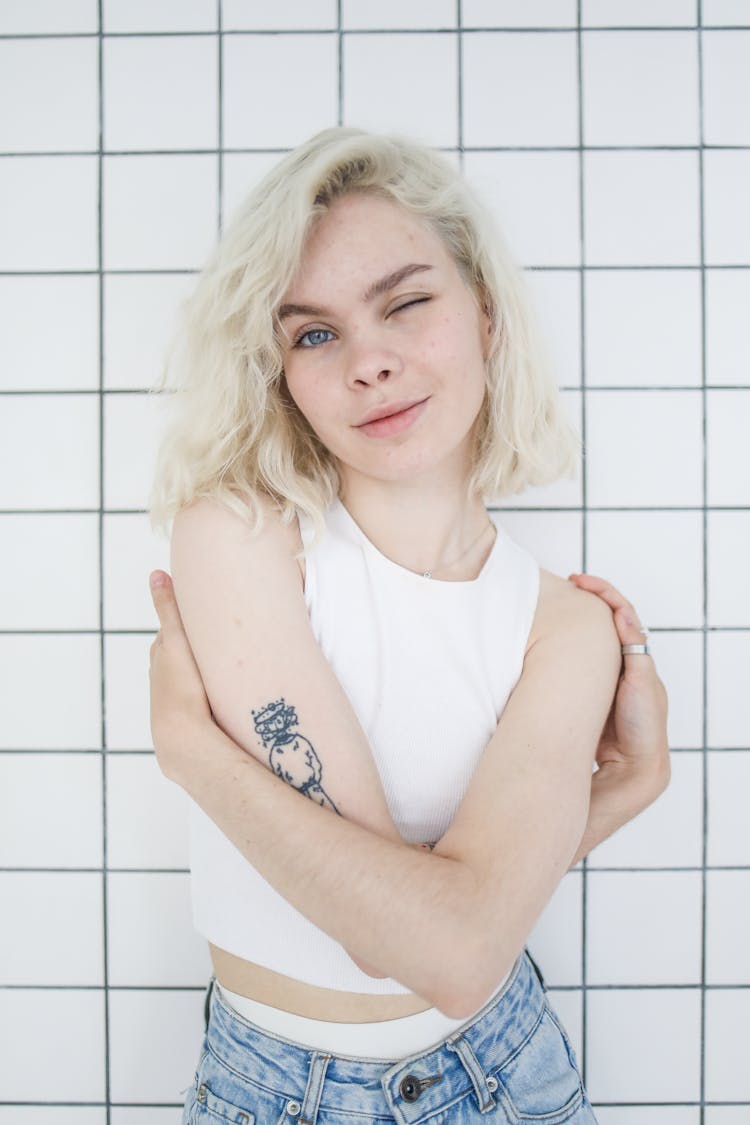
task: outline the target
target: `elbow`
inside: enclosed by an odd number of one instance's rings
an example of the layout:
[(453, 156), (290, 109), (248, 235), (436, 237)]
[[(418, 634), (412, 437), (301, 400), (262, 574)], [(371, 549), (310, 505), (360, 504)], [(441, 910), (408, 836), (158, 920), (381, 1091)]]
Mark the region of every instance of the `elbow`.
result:
[(513, 967), (516, 959), (508, 955), (498, 956), (501, 952), (494, 942), (491, 956), (487, 956), (487, 950), (477, 950), (477, 940), (470, 942), (472, 949), (464, 948), (434, 967), (434, 982), (425, 997), (442, 1013), (452, 1019), (468, 1019), (478, 1011), (492, 996)]

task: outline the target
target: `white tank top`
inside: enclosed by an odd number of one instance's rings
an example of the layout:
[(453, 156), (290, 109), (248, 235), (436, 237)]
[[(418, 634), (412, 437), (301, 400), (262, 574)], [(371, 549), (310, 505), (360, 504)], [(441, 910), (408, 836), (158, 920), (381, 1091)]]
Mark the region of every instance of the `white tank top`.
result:
[[(446, 832), (520, 674), (538, 597), (539, 571), (535, 560), (501, 529), (480, 575), (474, 581), (448, 582), (422, 577), (390, 561), (369, 541), (339, 500), (326, 513), (326, 534), (312, 547), (312, 527), (300, 517), (306, 567), (305, 596), (313, 633), (353, 707), (370, 743), (392, 817), (403, 838), (410, 843), (434, 842)], [(191, 804), (191, 860), (193, 911), (196, 928), (219, 948), (301, 981), (325, 988), (372, 994), (396, 994), (410, 991), (395, 980), (372, 978), (359, 969), (340, 945), (303, 916), (271, 887), (197, 806)]]

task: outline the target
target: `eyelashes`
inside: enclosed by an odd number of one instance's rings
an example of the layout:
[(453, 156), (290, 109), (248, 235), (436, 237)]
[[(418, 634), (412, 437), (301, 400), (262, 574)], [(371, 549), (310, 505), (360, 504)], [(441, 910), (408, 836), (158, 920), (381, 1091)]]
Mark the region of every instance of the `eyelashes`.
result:
[[(294, 338), (292, 347), (302, 350), (315, 349), (329, 342), (336, 336), (332, 330), (325, 328), (312, 328), (305, 331)], [(429, 302), (432, 298), (428, 295), (410, 299), (401, 304), (394, 307), (387, 315), (390, 316), (410, 308)], [(328, 337), (323, 340), (319, 337)]]

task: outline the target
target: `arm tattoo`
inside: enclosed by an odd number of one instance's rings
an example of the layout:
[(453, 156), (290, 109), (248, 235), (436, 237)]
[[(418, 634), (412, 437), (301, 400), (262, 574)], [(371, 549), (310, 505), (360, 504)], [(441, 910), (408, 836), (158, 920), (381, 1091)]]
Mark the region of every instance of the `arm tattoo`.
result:
[(255, 731), (260, 737), (265, 748), (269, 750), (269, 764), (274, 773), (284, 781), (320, 805), (330, 809), (340, 815), (339, 811), (322, 786), (322, 765), (310, 741), (293, 729), (300, 724), (294, 706), (288, 705), (283, 697), (269, 703), (258, 711), (252, 710)]

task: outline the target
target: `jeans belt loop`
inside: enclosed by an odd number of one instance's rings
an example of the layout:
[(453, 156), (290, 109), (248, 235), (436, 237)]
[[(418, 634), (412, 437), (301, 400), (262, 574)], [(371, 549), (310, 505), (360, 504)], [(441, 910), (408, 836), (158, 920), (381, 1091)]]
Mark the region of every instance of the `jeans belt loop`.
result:
[(331, 1056), (313, 1052), (310, 1067), (307, 1086), (303, 1101), (299, 1119), (299, 1125), (315, 1125), (317, 1117), (326, 1072)]
[(470, 1077), (481, 1112), (486, 1112), (497, 1104), (493, 1093), (487, 1083), (487, 1078), (470, 1044), (463, 1036), (459, 1037), (446, 1043), (446, 1047), (456, 1054)]

